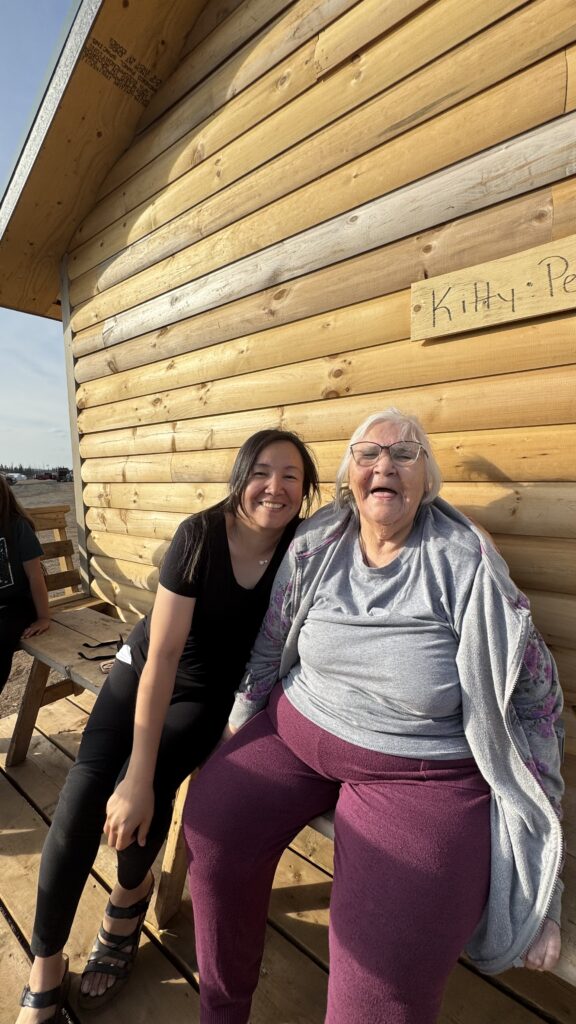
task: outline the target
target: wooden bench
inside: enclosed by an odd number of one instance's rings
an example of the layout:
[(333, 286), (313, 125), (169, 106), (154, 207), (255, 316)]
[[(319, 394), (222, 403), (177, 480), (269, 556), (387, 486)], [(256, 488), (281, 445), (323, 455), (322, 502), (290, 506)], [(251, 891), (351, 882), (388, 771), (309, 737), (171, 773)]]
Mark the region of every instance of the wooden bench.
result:
[[(42, 559), (53, 625), (48, 633), (20, 641), (20, 647), (34, 658), (25, 688), (13, 737), (8, 756), (7, 764), (18, 764), (26, 755), (39, 707), (74, 692), (75, 684), (67, 671), (62, 671), (59, 642), (66, 639), (66, 632), (62, 636), (57, 620), (58, 614), (65, 610), (78, 612), (93, 607), (103, 607), (102, 603), (84, 592), (80, 573), (73, 560), (74, 546), (67, 532), (66, 516), (70, 511), (70, 505), (55, 505), (28, 508), (43, 548)], [(46, 689), (46, 684), (52, 667), (65, 677), (62, 682)], [(114, 624), (111, 618), (108, 622), (108, 631)], [(64, 644), (64, 649), (69, 650), (69, 644)]]

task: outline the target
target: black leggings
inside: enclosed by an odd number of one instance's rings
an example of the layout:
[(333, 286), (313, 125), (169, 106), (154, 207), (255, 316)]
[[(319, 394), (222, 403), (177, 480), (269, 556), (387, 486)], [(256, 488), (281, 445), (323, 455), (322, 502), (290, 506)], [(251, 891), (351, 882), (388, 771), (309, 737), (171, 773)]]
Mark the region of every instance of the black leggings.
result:
[[(116, 660), (87, 723), (76, 762), (68, 774), (43, 850), (40, 868), (37, 907), (31, 947), (34, 956), (50, 956), (62, 949), (67, 941), (81, 894), (97, 853), (105, 819), (107, 800), (126, 773), (132, 747), (134, 715), (139, 675), (132, 667)], [(117, 854), (119, 884), (131, 890), (141, 884), (159, 852), (170, 825), (173, 798), (180, 784), (210, 753), (222, 733), (232, 701), (220, 701), (217, 708), (192, 701), (181, 691), (175, 694), (169, 707), (161, 737), (154, 782), (155, 810), (145, 846), (141, 847), (135, 842)]]
[(1, 693), (10, 675), (13, 655), (18, 647), (23, 630), (37, 618), (34, 606), (31, 602), (23, 605), (14, 610), (4, 609), (0, 610), (0, 693)]

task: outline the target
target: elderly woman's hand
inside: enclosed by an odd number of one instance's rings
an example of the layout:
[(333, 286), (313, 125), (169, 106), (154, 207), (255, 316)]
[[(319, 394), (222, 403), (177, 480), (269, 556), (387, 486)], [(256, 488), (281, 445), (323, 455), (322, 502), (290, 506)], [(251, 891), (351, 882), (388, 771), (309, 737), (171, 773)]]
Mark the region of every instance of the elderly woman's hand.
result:
[(561, 943), (560, 929), (557, 923), (547, 918), (540, 933), (530, 948), (525, 959), (525, 967), (532, 970), (543, 971), (552, 970), (557, 963), (560, 955)]

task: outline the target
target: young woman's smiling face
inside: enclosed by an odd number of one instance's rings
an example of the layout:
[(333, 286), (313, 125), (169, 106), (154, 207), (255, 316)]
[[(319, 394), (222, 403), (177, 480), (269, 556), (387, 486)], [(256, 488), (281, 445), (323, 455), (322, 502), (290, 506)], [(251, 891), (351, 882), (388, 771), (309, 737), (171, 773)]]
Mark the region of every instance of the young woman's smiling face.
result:
[(242, 506), (247, 519), (259, 527), (282, 529), (299, 513), (303, 498), (304, 468), (302, 458), (297, 448), (290, 442), (280, 441), (268, 445), (259, 452), (251, 472), (250, 479), (243, 492)]
[[(349, 485), (355, 500), (362, 526), (370, 526), (379, 532), (383, 529), (395, 533), (410, 530), (419, 507), (426, 492), (426, 458), (422, 451), (416, 462), (409, 465), (395, 465), (388, 452), (383, 451), (379, 459), (370, 466), (359, 466), (351, 458), (349, 468)], [(388, 446), (403, 439), (400, 426), (392, 423), (381, 422), (370, 429), (362, 440)]]

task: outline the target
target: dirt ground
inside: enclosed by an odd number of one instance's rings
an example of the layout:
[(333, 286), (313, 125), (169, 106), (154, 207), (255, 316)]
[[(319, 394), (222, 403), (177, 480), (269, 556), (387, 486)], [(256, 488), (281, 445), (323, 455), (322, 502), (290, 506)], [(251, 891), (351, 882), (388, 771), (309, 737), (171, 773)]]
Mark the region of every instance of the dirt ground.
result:
[[(51, 481), (29, 481), (15, 485), (14, 493), (20, 503), (25, 507), (52, 505), (70, 505), (70, 512), (66, 514), (68, 537), (73, 541), (75, 552), (74, 560), (76, 565), (78, 548), (74, 496), (74, 485), (70, 483), (58, 483)], [(19, 651), (14, 654), (11, 675), (0, 698), (0, 717), (5, 717), (17, 711), (20, 701), (22, 691), (32, 663), (32, 658), (24, 652)], [(49, 683), (58, 681), (59, 676), (55, 673), (50, 673)], [(39, 539), (50, 539), (48, 535), (41, 534)]]

